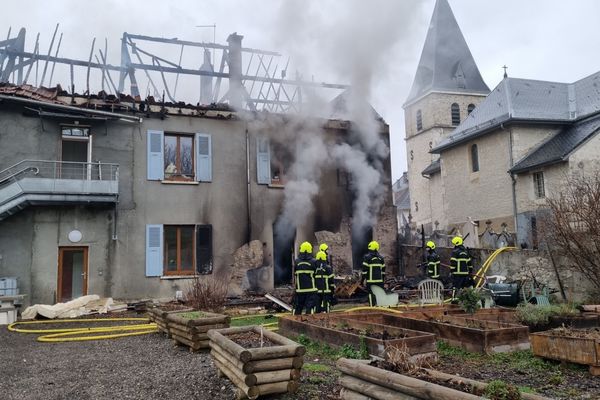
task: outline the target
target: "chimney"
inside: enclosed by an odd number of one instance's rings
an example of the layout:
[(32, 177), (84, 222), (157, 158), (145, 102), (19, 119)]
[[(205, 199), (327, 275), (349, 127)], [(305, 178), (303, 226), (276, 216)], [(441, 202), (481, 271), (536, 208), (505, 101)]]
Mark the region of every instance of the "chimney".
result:
[[(212, 86), (213, 76), (208, 76), (202, 75), (200, 79), (200, 103), (206, 105), (212, 103)], [(213, 66), (211, 63), (211, 55), (209, 49), (204, 49), (204, 61), (201, 67), (200, 66), (200, 71), (207, 72), (214, 72)]]
[(243, 36), (233, 33), (227, 39), (229, 46), (228, 55), (229, 77), (229, 101), (231, 107), (237, 110), (241, 109), (242, 105), (243, 92), (242, 81), (242, 56), (241, 52), (242, 46), (241, 44)]

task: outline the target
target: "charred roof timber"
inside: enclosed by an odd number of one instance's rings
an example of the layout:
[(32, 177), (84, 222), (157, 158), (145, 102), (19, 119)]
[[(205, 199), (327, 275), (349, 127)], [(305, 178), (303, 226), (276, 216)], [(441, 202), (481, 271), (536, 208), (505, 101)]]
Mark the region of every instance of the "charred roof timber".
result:
[[(107, 64), (108, 47), (105, 41), (104, 50), (95, 49), (95, 37), (87, 60), (58, 57), (62, 39), (62, 33), (55, 49), (54, 45), (58, 30), (57, 24), (47, 54), (40, 54), (39, 34), (37, 35), (33, 51), (25, 51), (26, 30), (22, 27), (16, 37), (11, 37), (10, 27), (6, 40), (0, 40), (0, 82), (24, 85), (34, 78), (31, 74), (34, 65), (36, 69), (34, 86), (44, 86), (48, 74), (47, 86), (51, 86), (56, 64), (69, 68), (70, 78), (69, 92), (75, 94), (75, 69), (86, 68), (85, 94), (90, 95), (89, 79), (91, 70), (97, 70), (102, 74), (101, 89), (118, 97), (123, 93), (128, 81), (130, 94), (137, 99), (141, 99), (138, 72), (143, 71), (149, 89), (156, 98), (166, 98), (176, 104), (177, 88), (180, 76), (200, 76), (199, 104), (206, 104), (227, 102), (235, 109), (260, 110), (276, 112), (299, 112), (302, 106), (303, 90), (331, 89), (339, 91), (347, 89), (348, 85), (304, 81), (299, 77), (295, 79), (287, 79), (290, 58), (280, 65), (281, 53), (242, 47), (242, 36), (234, 33), (229, 36), (228, 45), (172, 39), (124, 33), (121, 40), (121, 65)], [(156, 43), (176, 46), (180, 51), (178, 63), (157, 55), (144, 47)], [(181, 60), (186, 47), (205, 49), (202, 66), (182, 67)], [(209, 49), (217, 52), (220, 57), (220, 63), (217, 71), (212, 64)], [(44, 62), (42, 75), (39, 81), (37, 71)], [(175, 75), (174, 83), (166, 77)], [(111, 76), (118, 72), (118, 79)], [(223, 79), (228, 81), (222, 88)], [(50, 74), (46, 73), (51, 63)]]

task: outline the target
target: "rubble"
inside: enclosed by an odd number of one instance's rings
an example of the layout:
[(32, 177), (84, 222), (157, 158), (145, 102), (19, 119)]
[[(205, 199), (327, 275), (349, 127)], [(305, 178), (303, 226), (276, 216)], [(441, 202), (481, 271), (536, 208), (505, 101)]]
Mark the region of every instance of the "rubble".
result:
[(314, 233), (318, 243), (326, 243), (329, 247), (328, 252), (331, 258), (332, 266), (335, 275), (348, 275), (352, 274), (352, 251), (351, 242), (350, 223), (348, 219), (343, 219), (340, 225), (339, 232), (319, 231)]
[(272, 266), (266, 265), (264, 256), (263, 243), (257, 239), (244, 245), (236, 250), (233, 255), (233, 261), (230, 267), (232, 274), (229, 286), (229, 295), (236, 296), (240, 296), (244, 295), (246, 291), (256, 291), (260, 289), (259, 282), (271, 279), (272, 275)]

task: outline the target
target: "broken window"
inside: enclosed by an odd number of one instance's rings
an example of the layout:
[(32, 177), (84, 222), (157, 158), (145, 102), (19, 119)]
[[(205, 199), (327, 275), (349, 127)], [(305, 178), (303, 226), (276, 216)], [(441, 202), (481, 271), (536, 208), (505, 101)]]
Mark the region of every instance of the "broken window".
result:
[(423, 129), (422, 120), (422, 114), (421, 110), (417, 110), (416, 117), (416, 119), (417, 131), (421, 131)]
[(471, 160), (472, 172), (477, 172), (480, 170), (479, 169), (478, 148), (476, 144), (471, 145)]
[(270, 156), (271, 184), (274, 185), (284, 185), (286, 181), (286, 173), (290, 165), (291, 156), (288, 150), (284, 146), (280, 144), (275, 142), (270, 142)]
[(164, 137), (164, 179), (169, 180), (190, 181), (194, 180), (194, 137), (187, 135), (165, 134)]
[(195, 254), (195, 239), (194, 235), (195, 229), (194, 225), (183, 225), (179, 226), (173, 225), (164, 225), (164, 275), (173, 275), (194, 274)]
[(534, 192), (536, 198), (545, 198), (545, 192), (544, 177), (543, 172), (537, 172), (533, 173)]
[(460, 123), (460, 108), (458, 104), (454, 102), (451, 106), (451, 115), (452, 125), (457, 127)]

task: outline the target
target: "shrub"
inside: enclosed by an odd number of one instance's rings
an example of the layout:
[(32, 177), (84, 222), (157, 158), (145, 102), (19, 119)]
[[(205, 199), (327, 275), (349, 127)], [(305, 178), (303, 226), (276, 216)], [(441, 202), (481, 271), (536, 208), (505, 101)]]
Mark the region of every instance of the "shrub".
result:
[(222, 281), (211, 277), (202, 277), (196, 276), (188, 288), (185, 295), (186, 301), (190, 306), (197, 310), (200, 310), (216, 312), (221, 312), (225, 306), (228, 286), (227, 280)]
[(459, 292), (458, 297), (458, 303), (462, 310), (470, 314), (474, 314), (481, 306), (481, 296), (478, 290), (474, 288), (464, 288)]
[(553, 305), (547, 306), (540, 306), (527, 303), (525, 304), (520, 304), (516, 310), (516, 317), (520, 322), (529, 326), (544, 325), (548, 324), (551, 316), (567, 316), (578, 315), (579, 311), (568, 304)]
[(487, 386), (484, 392), (485, 397), (494, 400), (518, 400), (522, 399), (521, 393), (519, 392), (518, 388), (505, 382), (501, 380), (492, 380)]

